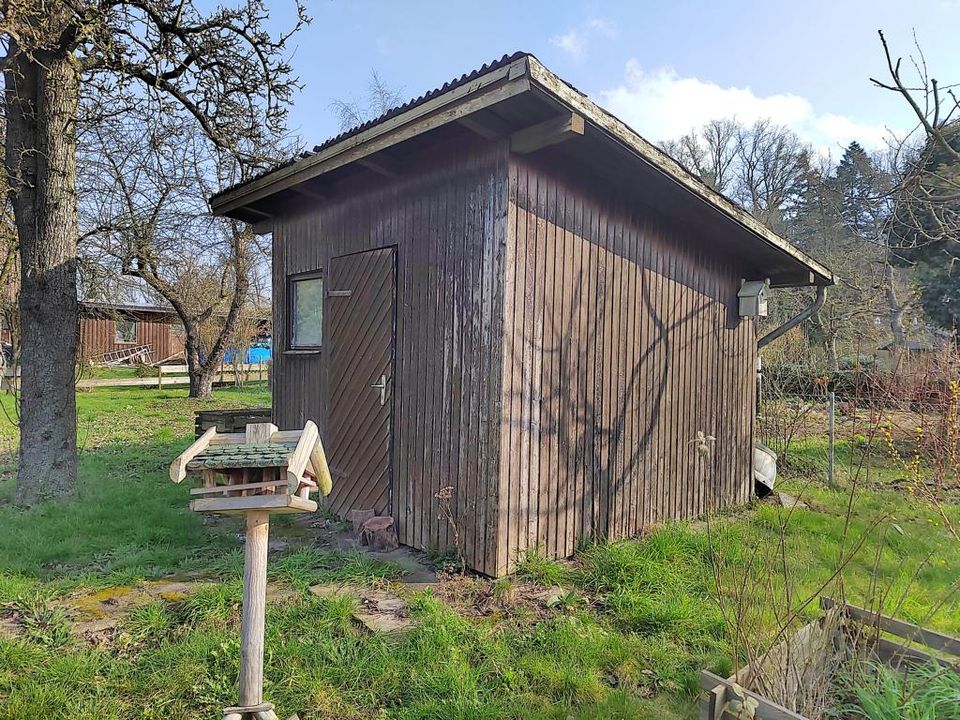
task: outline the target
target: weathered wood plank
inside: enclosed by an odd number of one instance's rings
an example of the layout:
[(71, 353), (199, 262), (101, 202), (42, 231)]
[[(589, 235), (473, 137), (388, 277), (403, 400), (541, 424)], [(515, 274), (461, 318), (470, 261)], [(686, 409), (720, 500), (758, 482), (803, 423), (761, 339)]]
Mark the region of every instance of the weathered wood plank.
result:
[(514, 133), (510, 137), (510, 151), (519, 154), (528, 154), (549, 146), (575, 138), (583, 136), (585, 126), (583, 117), (575, 113), (568, 112)]
[[(807, 720), (802, 716), (759, 695), (748, 690), (744, 689), (746, 696), (755, 699), (758, 704), (756, 717), (760, 720)], [(715, 688), (723, 686), (726, 690), (723, 698), (715, 700), (716, 707), (721, 707), (726, 702), (730, 695), (732, 681), (720, 677), (704, 669), (700, 675), (700, 688), (714, 695)], [(719, 717), (735, 718), (729, 713), (724, 713)]]
[(960, 657), (960, 639), (950, 636), (872, 611), (848, 604), (839, 604), (834, 599), (827, 597), (821, 597), (820, 604), (822, 609), (827, 610), (836, 607), (840, 607), (844, 615), (852, 619), (902, 638), (910, 642), (920, 643), (933, 650), (944, 652)]

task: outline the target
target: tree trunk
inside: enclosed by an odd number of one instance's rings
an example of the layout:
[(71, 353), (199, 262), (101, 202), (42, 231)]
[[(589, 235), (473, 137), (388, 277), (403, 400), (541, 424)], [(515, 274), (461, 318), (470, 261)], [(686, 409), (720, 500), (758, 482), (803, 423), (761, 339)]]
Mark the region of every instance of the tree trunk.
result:
[(212, 369), (209, 364), (201, 362), (199, 345), (198, 330), (193, 319), (181, 316), (186, 332), (185, 345), (189, 382), (189, 398), (205, 398), (211, 395), (216, 372), (215, 365)]
[(837, 337), (836, 333), (831, 332), (828, 338), (827, 344), (827, 351), (830, 358), (831, 365), (833, 372), (839, 372), (840, 368), (839, 358), (837, 346)]
[(202, 368), (197, 372), (189, 372), (190, 383), (189, 388), (189, 397), (194, 398), (204, 398), (209, 397), (212, 393), (213, 383), (216, 376), (216, 368)]
[(891, 264), (888, 262), (885, 267), (886, 298), (889, 310), (889, 321), (891, 330), (894, 336), (894, 344), (895, 348), (900, 349), (904, 347), (906, 343), (906, 339), (903, 324), (904, 307), (898, 300), (896, 292), (894, 270)]
[(77, 467), (75, 369), (78, 330), (76, 261), (78, 225), (75, 187), (76, 167), (75, 121), (79, 95), (78, 76), (70, 52), (35, 51), (32, 56), (18, 54), (4, 75), (7, 125), (5, 160), (11, 186), (11, 197), (19, 238), (21, 258), (21, 285), (19, 303), (21, 323), (21, 404), (19, 464), (16, 502), (29, 506), (45, 498), (70, 493), (75, 485)]

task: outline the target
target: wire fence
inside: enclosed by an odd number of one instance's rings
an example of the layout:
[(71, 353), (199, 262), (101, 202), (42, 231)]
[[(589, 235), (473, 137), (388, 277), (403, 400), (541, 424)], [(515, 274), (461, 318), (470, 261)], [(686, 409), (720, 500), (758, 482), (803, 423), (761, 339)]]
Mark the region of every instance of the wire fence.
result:
[(819, 479), (834, 487), (850, 482), (882, 483), (922, 495), (951, 493), (960, 490), (960, 383), (945, 376), (928, 372), (911, 378), (900, 375), (851, 371), (829, 375), (797, 377), (775, 372), (764, 376), (760, 385), (758, 440), (778, 454), (778, 465), (783, 475)]

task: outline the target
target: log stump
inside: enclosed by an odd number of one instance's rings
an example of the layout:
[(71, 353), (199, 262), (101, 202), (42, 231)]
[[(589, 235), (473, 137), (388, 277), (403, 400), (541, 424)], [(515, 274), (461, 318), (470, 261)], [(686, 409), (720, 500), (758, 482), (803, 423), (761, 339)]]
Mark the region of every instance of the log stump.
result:
[(362, 539), (362, 532), (364, 524), (369, 520), (375, 517), (375, 511), (372, 509), (365, 509), (363, 510), (351, 510), (348, 514), (347, 519), (352, 523), (354, 533)]
[(372, 518), (363, 523), (361, 531), (361, 541), (368, 545), (373, 552), (389, 552), (395, 550), (400, 546), (393, 518), (389, 516), (381, 516)]

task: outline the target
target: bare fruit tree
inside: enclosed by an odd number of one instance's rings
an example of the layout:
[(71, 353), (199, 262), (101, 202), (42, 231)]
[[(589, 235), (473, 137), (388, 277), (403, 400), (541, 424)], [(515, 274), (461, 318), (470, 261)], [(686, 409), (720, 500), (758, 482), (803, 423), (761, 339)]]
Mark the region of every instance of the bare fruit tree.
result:
[(205, 200), (218, 189), (241, 178), (244, 167), (215, 145), (188, 119), (173, 115), (161, 118), (140, 117), (132, 124), (129, 117), (105, 120), (92, 130), (80, 174), (82, 224), (92, 228), (79, 254), (106, 272), (140, 280), (143, 291), (171, 305), (182, 324), (191, 398), (211, 395), (213, 382), (228, 349), (236, 344), (236, 333), (250, 330), (244, 320), (263, 299), (250, 291), (264, 286), (256, 281), (264, 276), (268, 261), (248, 224), (210, 215)]
[[(883, 80), (871, 78), (875, 86), (900, 95), (916, 118), (921, 139), (905, 138), (897, 150), (897, 180), (893, 197), (895, 202), (888, 229), (892, 262), (909, 267), (919, 282), (921, 302), (928, 316), (943, 327), (955, 329), (960, 322), (960, 283), (955, 268), (960, 259), (960, 100), (956, 85), (940, 83), (930, 72), (920, 44), (915, 41), (915, 55), (909, 59), (907, 76), (902, 58), (895, 58), (882, 31), (879, 34), (889, 78)], [(897, 299), (894, 293), (891, 297), (892, 308), (896, 306)]]
[(380, 116), (398, 105), (402, 102), (402, 89), (394, 88), (387, 84), (376, 70), (371, 70), (366, 90), (362, 98), (347, 99), (334, 99), (331, 104), (331, 108), (338, 117), (340, 130), (346, 131)]
[[(137, 108), (152, 107), (157, 114), (181, 111), (189, 115), (211, 141), (246, 164), (258, 164), (257, 149), (284, 129), (288, 105), (297, 84), (286, 57), (290, 32), (273, 37), (264, 29), (269, 15), (264, 0), (239, 0), (234, 7), (218, 6), (208, 11), (192, 0), (115, 0), (107, 3), (84, 0), (3, 0), (0, 4), (1, 66), (4, 74), (5, 164), (18, 237), (21, 268), (20, 309), (22, 385), (17, 503), (25, 505), (72, 492), (77, 476), (75, 366), (78, 333), (77, 268), (78, 215), (76, 186), (78, 141), (84, 129)], [(291, 33), (308, 21), (302, 5)]]

